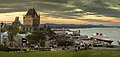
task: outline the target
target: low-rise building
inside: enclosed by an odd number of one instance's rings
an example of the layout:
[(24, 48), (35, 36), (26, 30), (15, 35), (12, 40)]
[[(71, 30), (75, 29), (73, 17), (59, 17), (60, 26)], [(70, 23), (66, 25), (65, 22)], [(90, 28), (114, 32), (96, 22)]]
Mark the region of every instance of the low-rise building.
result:
[(3, 32), (0, 34), (1, 36), (0, 40), (1, 40), (0, 44), (7, 46), (9, 45), (8, 32)]
[(16, 44), (18, 47), (25, 47), (27, 43), (27, 41), (26, 36), (31, 34), (32, 33), (23, 34), (19, 34), (19, 33), (15, 36), (14, 40), (15, 38)]

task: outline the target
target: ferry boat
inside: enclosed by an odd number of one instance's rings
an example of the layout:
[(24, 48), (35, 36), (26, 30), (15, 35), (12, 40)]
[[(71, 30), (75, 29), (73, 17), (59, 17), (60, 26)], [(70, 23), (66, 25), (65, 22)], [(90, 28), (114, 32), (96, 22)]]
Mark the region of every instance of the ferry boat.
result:
[(110, 44), (114, 41), (113, 40), (106, 36), (101, 33), (98, 33), (94, 34), (89, 38), (93, 39), (106, 42)]

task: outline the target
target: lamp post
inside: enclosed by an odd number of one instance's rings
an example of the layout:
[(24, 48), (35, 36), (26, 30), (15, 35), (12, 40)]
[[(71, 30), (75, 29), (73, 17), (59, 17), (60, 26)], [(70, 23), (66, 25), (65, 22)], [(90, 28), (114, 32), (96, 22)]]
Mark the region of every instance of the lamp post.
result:
[(0, 46), (1, 44), (1, 22), (0, 24)]

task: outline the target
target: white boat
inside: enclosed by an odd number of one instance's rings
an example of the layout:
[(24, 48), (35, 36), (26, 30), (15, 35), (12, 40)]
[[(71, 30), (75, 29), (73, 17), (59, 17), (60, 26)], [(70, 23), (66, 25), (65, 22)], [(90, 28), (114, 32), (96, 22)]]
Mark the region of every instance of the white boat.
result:
[(108, 37), (104, 35), (103, 36), (101, 32), (100, 34), (98, 33), (94, 34), (89, 38), (94, 39), (96, 39), (97, 40), (106, 42), (110, 44), (114, 41), (112, 40)]

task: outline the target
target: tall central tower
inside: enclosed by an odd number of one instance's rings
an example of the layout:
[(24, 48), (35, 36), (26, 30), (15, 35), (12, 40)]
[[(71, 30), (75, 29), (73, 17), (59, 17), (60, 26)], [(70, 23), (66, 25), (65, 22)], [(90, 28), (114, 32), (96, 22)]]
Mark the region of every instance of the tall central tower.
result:
[(27, 28), (28, 29), (34, 31), (34, 32), (39, 30), (40, 26), (39, 28), (40, 24), (40, 17), (37, 13), (34, 8), (33, 9), (29, 9), (25, 16), (23, 18), (23, 23)]

